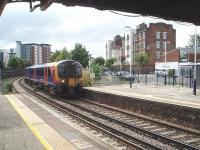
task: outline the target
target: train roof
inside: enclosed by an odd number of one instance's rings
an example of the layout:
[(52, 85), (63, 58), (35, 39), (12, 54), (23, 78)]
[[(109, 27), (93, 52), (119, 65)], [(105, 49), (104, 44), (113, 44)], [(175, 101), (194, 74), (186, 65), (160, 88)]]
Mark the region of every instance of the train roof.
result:
[(54, 62), (42, 64), (35, 65), (27, 67), (26, 66), (27, 69), (32, 68), (41, 68), (48, 67), (55, 66), (59, 64), (64, 62), (71, 61), (79, 63), (81, 65), (80, 63), (74, 60), (63, 60), (55, 62)]

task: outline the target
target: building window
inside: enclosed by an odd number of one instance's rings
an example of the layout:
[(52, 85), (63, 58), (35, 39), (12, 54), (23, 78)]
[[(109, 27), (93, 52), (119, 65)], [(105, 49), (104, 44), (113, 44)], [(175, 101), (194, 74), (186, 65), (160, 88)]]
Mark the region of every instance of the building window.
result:
[(111, 53), (113, 59), (114, 57), (114, 50), (112, 50), (112, 55)]
[(141, 48), (141, 43), (139, 43), (139, 51)]
[(139, 40), (141, 40), (141, 36), (142, 36), (140, 32), (139, 34)]
[(127, 50), (129, 50), (129, 45), (127, 45)]
[(163, 39), (167, 39), (167, 32), (163, 32)]
[(138, 35), (136, 33), (135, 35), (135, 41), (139, 40), (138, 39)]
[[(165, 49), (165, 42), (163, 42), (163, 49)], [(167, 43), (166, 45), (166, 50), (167, 48)]]
[(143, 42), (143, 49), (145, 49), (145, 42)]
[(160, 41), (156, 41), (156, 48), (160, 48)]
[(127, 34), (127, 41), (129, 41), (129, 34)]
[(143, 39), (145, 39), (145, 32), (143, 32)]
[(156, 51), (156, 58), (157, 60), (160, 59), (160, 53), (161, 55), (160, 51)]
[(156, 32), (156, 39), (160, 39), (160, 32)]

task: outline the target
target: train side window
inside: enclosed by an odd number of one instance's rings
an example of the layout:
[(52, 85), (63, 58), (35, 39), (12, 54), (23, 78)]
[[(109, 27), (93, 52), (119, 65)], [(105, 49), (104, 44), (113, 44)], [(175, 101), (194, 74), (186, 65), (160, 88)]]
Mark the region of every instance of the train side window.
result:
[(51, 75), (51, 71), (49, 67), (48, 69), (48, 77), (52, 76)]
[(58, 73), (59, 77), (64, 78), (66, 76), (66, 72), (65, 65), (66, 64), (63, 63), (59, 64), (58, 69)]
[(41, 76), (44, 76), (44, 68), (39, 69), (41, 70)]

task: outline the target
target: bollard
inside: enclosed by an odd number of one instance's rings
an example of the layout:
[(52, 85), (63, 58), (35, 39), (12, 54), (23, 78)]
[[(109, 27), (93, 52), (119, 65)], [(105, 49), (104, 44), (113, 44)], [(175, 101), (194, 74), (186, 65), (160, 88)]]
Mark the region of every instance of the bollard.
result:
[(164, 85), (166, 86), (167, 81), (165, 80), (167, 80), (167, 76), (165, 74), (164, 79)]
[(189, 74), (190, 80), (190, 89), (192, 86), (192, 69), (190, 69), (190, 76)]
[(173, 75), (173, 87), (175, 83), (175, 77)]
[(130, 76), (130, 88), (132, 88), (132, 80)]
[(183, 74), (182, 77), (182, 88), (183, 86), (183, 80), (184, 82), (183, 78)]
[(156, 76), (156, 85), (158, 85), (158, 76)]
[(147, 72), (145, 75), (145, 84), (147, 84)]
[(196, 78), (194, 81), (194, 86), (193, 84), (194, 88), (193, 86), (193, 92), (195, 96), (196, 94)]

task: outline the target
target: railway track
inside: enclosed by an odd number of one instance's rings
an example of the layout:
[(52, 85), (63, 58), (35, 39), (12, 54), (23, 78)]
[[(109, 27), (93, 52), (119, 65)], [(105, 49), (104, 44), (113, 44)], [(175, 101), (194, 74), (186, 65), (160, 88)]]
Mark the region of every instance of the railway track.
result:
[(126, 127), (129, 129), (136, 131), (141, 134), (144, 134), (152, 138), (168, 144), (178, 149), (200, 149), (200, 132), (196, 130), (190, 130), (190, 129), (178, 126), (179, 125), (168, 124), (165, 122), (160, 122), (157, 120), (150, 119), (150, 118), (135, 114), (128, 113), (108, 106), (96, 103), (83, 99), (79, 100), (81, 101), (73, 101), (69, 102), (69, 103), (86, 111), (98, 113), (100, 117), (101, 116), (108, 119), (112, 119), (112, 122), (116, 122), (121, 125)]
[[(81, 99), (77, 100), (70, 100), (66, 101), (66, 100), (60, 98), (56, 99), (47, 95), (42, 95), (32, 91), (33, 90), (23, 84), (22, 79), (18, 84), (26, 90), (41, 100), (56, 108), (65, 113), (69, 114), (92, 127), (115, 138), (129, 147), (136, 149), (200, 149), (200, 134), (193, 131), (187, 130), (183, 128), (180, 128), (176, 126), (167, 125), (163, 123), (158, 122), (154, 120), (150, 120), (146, 118), (123, 112), (114, 108), (109, 107), (102, 105), (86, 100)], [(65, 100), (65, 103), (61, 102)]]

